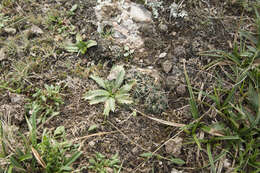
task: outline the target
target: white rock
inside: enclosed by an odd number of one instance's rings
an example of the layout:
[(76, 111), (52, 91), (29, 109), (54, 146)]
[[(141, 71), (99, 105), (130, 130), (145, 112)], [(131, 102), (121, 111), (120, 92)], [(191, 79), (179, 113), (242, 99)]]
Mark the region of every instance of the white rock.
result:
[[(131, 49), (135, 49), (137, 52), (141, 51), (144, 46), (144, 42), (140, 33), (139, 29), (143, 23), (148, 23), (149, 25), (152, 21), (151, 12), (145, 9), (144, 6), (128, 1), (128, 0), (124, 1), (100, 0), (95, 8), (95, 13), (97, 18), (98, 32), (102, 34), (104, 26), (111, 26), (114, 32), (112, 36), (115, 40), (114, 40), (117, 44), (127, 46)], [(112, 12), (115, 11), (115, 13)]]
[(183, 18), (188, 16), (188, 14), (185, 10), (181, 10), (181, 12), (179, 8), (181, 7), (178, 5), (174, 2), (173, 2), (170, 7), (170, 17), (176, 18), (179, 17)]
[(134, 21), (139, 22), (151, 22), (152, 20), (151, 16), (151, 12), (150, 12), (143, 7), (139, 6), (135, 4), (131, 4), (130, 11), (130, 15), (133, 19)]

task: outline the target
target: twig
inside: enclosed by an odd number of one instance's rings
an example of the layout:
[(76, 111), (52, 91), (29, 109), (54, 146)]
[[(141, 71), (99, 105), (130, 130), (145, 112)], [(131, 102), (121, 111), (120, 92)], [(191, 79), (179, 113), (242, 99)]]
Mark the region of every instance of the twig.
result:
[(145, 151), (149, 151), (150, 150), (146, 149), (138, 144), (136, 143), (132, 140), (126, 135), (118, 128), (112, 123), (109, 121), (107, 122), (112, 125), (115, 129), (117, 129), (118, 132), (122, 134), (126, 139), (127, 137), (127, 141), (128, 140), (132, 143), (139, 147), (140, 148)]

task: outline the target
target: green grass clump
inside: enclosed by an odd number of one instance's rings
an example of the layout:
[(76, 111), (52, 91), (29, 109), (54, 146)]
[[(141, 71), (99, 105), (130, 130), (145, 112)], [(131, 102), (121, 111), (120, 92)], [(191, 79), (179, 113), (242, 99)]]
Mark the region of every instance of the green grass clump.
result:
[[(204, 143), (207, 147), (207, 152), (209, 159), (209, 164), (213, 173), (217, 172), (216, 163), (220, 158), (225, 157), (229, 159), (230, 163), (233, 162), (232, 172), (239, 172), (243, 173), (252, 172), (260, 172), (260, 167), (259, 158), (260, 152), (259, 148), (260, 144), (260, 139), (259, 135), (260, 129), (260, 86), (260, 68), (259, 64), (260, 56), (260, 17), (256, 9), (255, 32), (243, 31), (240, 32), (240, 43), (235, 43), (233, 51), (230, 53), (219, 50), (207, 52), (205, 55), (216, 57), (218, 58), (214, 63), (223, 61), (228, 65), (223, 66), (225, 77), (219, 77), (219, 82), (213, 91), (203, 92), (205, 91), (200, 91), (201, 94), (209, 98), (209, 101), (198, 102), (195, 98), (195, 93), (191, 86), (186, 72), (186, 79), (190, 95), (190, 105), (193, 118), (198, 121), (190, 126), (191, 130), (187, 131), (193, 136), (193, 139), (201, 151)], [(200, 107), (198, 106), (201, 104), (208, 107), (214, 113), (212, 123), (204, 122), (202, 120)], [(198, 140), (196, 133), (201, 130), (210, 135), (206, 139)], [(228, 86), (222, 82), (226, 80), (230, 81)], [(219, 155), (217, 155), (216, 146), (218, 146)]]
[(237, 0), (233, 1), (230, 1), (232, 6), (237, 5), (238, 7), (242, 7), (245, 11), (249, 12), (253, 12), (254, 11), (254, 7), (260, 7), (260, 2), (258, 0), (254, 1), (242, 0)]
[[(70, 172), (73, 170), (71, 166), (76, 159), (80, 157), (81, 153), (72, 149), (70, 144), (65, 138), (65, 131), (61, 128), (57, 128), (53, 134), (49, 131), (45, 130), (41, 135), (38, 135), (36, 123), (37, 112), (41, 109), (37, 106), (33, 106), (32, 115), (30, 119), (26, 119), (29, 130), (29, 135), (20, 134), (19, 142), (16, 138), (16, 145), (12, 145), (11, 140), (15, 140), (15, 138), (10, 138), (10, 136), (6, 130), (8, 126), (4, 126), (3, 122), (1, 122), (0, 127), (0, 147), (1, 145), (0, 154), (0, 160), (7, 160), (6, 164), (0, 168), (0, 172), (17, 173), (34, 173), (38, 172), (47, 173), (57, 173)], [(67, 157), (68, 154), (71, 157)]]

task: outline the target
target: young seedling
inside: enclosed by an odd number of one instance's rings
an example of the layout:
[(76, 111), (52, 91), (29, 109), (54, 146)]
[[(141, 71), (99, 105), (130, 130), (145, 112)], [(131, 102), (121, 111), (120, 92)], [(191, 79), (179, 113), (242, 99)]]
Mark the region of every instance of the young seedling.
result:
[(90, 166), (88, 168), (96, 172), (103, 173), (107, 173), (112, 171), (108, 171), (109, 169), (113, 169), (113, 172), (115, 172), (119, 173), (120, 171), (120, 160), (118, 158), (118, 154), (113, 155), (111, 158), (106, 158), (103, 154), (99, 153), (96, 153), (95, 158), (93, 158), (89, 159)]
[(88, 48), (92, 47), (97, 45), (97, 42), (93, 40), (83, 41), (83, 40), (80, 34), (77, 34), (76, 37), (76, 43), (72, 43), (65, 46), (65, 49), (69, 52), (75, 52), (79, 53), (79, 52), (84, 55), (87, 51)]
[(131, 90), (135, 83), (135, 81), (130, 82), (124, 85), (120, 88), (121, 85), (123, 84), (125, 73), (123, 66), (116, 66), (112, 68), (112, 69), (109, 76), (108, 75), (108, 80), (103, 80), (103, 79), (93, 75), (89, 77), (94, 80), (99, 86), (103, 88), (104, 89), (100, 89), (87, 92), (83, 98), (86, 100), (89, 100), (90, 105), (96, 104), (104, 102), (105, 103), (103, 115), (108, 116), (110, 112), (111, 111), (115, 112), (115, 104), (116, 102), (120, 104), (130, 104), (133, 102), (128, 92)]

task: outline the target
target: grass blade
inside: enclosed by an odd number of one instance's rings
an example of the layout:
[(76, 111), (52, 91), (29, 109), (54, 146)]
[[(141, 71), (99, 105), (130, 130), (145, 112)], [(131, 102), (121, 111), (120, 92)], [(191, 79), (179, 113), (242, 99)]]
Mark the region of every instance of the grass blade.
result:
[[(13, 166), (11, 164), (8, 169), (8, 173), (12, 173)], [(1, 170), (1, 169), (0, 168), (0, 170)], [(3, 170), (3, 172), (4, 172), (4, 171)]]
[(10, 158), (10, 162), (13, 163), (11, 164), (17, 168), (22, 169), (20, 170), (27, 171), (25, 170), (24, 170), (23, 166), (16, 160), (16, 157), (15, 159), (12, 155)]
[(171, 158), (170, 160), (171, 162), (180, 166), (184, 165), (185, 163), (186, 162), (181, 159), (177, 158)]
[(192, 135), (195, 142), (198, 146), (199, 150), (202, 150), (202, 148), (198, 139), (196, 135), (197, 134), (194, 134)]
[[(214, 158), (217, 158), (213, 161), (214, 163), (219, 160), (223, 157), (226, 156), (227, 151), (224, 151), (222, 152)], [(210, 166), (210, 163), (202, 167), (202, 169), (207, 167)]]
[(186, 81), (188, 86), (188, 90), (190, 95), (190, 99), (189, 103), (190, 101), (191, 111), (192, 115), (194, 119), (197, 119), (199, 116), (198, 110), (195, 99), (194, 100), (194, 96), (191, 85), (186, 69), (185, 65), (185, 61), (184, 63), (184, 73)]
[(66, 162), (64, 167), (68, 167), (81, 156), (82, 152), (77, 152), (75, 153), (74, 153), (72, 157), (69, 158)]
[(215, 167), (214, 162), (211, 151), (211, 147), (210, 143), (207, 143), (207, 152), (209, 159), (211, 167), (211, 171), (214, 173), (216, 173), (216, 171)]

